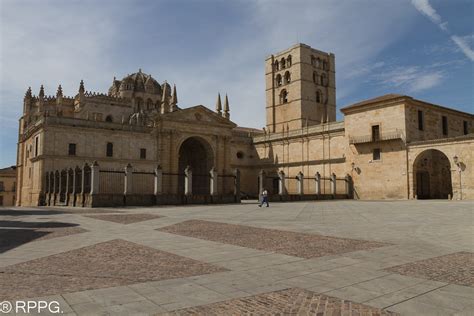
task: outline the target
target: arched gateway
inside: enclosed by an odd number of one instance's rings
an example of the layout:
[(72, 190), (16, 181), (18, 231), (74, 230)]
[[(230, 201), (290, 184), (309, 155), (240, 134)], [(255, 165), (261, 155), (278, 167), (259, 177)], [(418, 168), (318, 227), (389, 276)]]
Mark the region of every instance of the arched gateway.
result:
[(415, 194), (418, 199), (446, 199), (453, 194), (452, 190), (451, 169), (451, 165), (447, 156), (441, 151), (434, 149), (429, 149), (420, 153), (415, 160), (413, 167), (414, 175), (413, 179), (414, 183)]
[(207, 141), (200, 137), (189, 137), (181, 145), (179, 149), (179, 175), (180, 173), (178, 188), (178, 192), (182, 195), (184, 192), (184, 171), (187, 166), (190, 166), (192, 170), (192, 193), (205, 195), (210, 193), (210, 171), (214, 164), (214, 154), (211, 146)]

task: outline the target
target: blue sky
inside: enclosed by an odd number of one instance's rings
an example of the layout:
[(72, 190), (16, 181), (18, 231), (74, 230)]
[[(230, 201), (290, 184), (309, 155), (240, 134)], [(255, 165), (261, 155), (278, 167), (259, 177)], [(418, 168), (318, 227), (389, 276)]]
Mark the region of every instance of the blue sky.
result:
[(265, 125), (264, 101), (264, 58), (299, 42), (336, 54), (337, 108), (365, 99), (388, 93), (400, 93), (472, 113), (474, 97), (473, 91), (474, 31), (474, 2), (470, 0), (370, 0), (246, 1), (189, 0), (153, 1), (149, 0), (43, 1), (1, 0), (0, 5), (0, 127), (0, 167), (15, 164), (18, 123), (21, 114), (23, 96), (29, 85), (37, 95), (41, 84), (45, 86), (45, 94), (53, 95), (60, 83), (66, 96), (76, 95), (80, 79), (84, 79), (86, 90), (106, 92), (114, 76), (120, 78), (141, 68), (161, 82), (166, 80), (177, 85), (180, 107), (202, 104), (214, 108), (217, 93), (228, 93), (231, 109), (231, 119), (240, 125), (260, 128)]

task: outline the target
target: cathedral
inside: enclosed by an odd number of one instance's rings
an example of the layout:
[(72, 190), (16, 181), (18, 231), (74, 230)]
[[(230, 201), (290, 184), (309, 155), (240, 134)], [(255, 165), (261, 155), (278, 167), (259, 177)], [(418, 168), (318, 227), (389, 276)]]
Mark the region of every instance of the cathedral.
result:
[(218, 96), (214, 111), (202, 105), (179, 107), (177, 87), (166, 82), (161, 83), (141, 70), (120, 80), (114, 79), (107, 93), (90, 92), (82, 80), (75, 96), (65, 96), (60, 85), (55, 96), (47, 96), (41, 85), (37, 97), (29, 87), (24, 97), (23, 114), (20, 120), (17, 159), (17, 206), (63, 205), (96, 207), (105, 206), (203, 203), (235, 203), (244, 198), (256, 198), (265, 187), (272, 201), (288, 201), (329, 199), (446, 199), (461, 200), (474, 198), (474, 151), (473, 114), (418, 100), (406, 95), (388, 94), (343, 107), (344, 120), (336, 121), (335, 56), (303, 44), (298, 44), (265, 59), (266, 126), (262, 129), (237, 126), (231, 119), (231, 107), (228, 96)]

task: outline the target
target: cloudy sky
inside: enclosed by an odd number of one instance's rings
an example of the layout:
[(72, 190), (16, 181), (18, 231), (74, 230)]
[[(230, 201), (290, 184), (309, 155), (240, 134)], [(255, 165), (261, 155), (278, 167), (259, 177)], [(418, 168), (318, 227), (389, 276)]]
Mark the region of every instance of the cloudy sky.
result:
[(0, 167), (15, 164), (18, 122), (22, 109), (22, 99), (29, 85), (37, 95), (41, 84), (45, 86), (46, 94), (53, 95), (60, 83), (66, 96), (76, 95), (80, 79), (84, 79), (86, 90), (106, 92), (114, 76), (120, 78), (141, 68), (161, 82), (166, 80), (177, 85), (180, 107), (202, 104), (214, 108), (217, 92), (228, 93), (231, 107), (231, 118), (240, 125), (260, 128), (265, 125), (264, 102), (264, 58), (299, 42), (336, 54), (337, 108), (365, 99), (388, 93), (408, 94), (417, 98), (471, 112), (473, 107), (474, 5), (473, 0), (309, 0), (263, 1), (237, 0), (233, 1), (203, 0), (147, 0), (43, 1), (0, 0)]

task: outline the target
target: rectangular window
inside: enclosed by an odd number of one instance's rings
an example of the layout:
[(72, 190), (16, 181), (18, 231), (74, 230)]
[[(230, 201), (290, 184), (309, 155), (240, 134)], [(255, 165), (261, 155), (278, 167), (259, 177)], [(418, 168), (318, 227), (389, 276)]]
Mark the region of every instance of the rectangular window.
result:
[(425, 130), (424, 129), (424, 118), (423, 111), (419, 110), (418, 111), (418, 129), (421, 131)]
[(442, 131), (443, 135), (448, 135), (448, 120), (446, 116), (442, 116)]
[(34, 157), (38, 156), (39, 140), (39, 136), (36, 136), (35, 139), (35, 146), (34, 153)]
[(376, 141), (380, 140), (380, 129), (379, 125), (373, 125), (372, 128), (372, 141)]
[(107, 143), (106, 150), (106, 156), (109, 157), (113, 157), (113, 143)]
[(463, 121), (463, 131), (464, 135), (465, 135), (469, 134), (468, 123), (467, 121)]
[(3, 196), (0, 196), (0, 206), (3, 206)]
[(145, 148), (141, 148), (140, 151), (140, 159), (146, 159), (146, 150)]
[(76, 144), (74, 143), (69, 143), (68, 152), (69, 155), (71, 156), (75, 156), (76, 154)]
[(1, 192), (5, 191), (4, 184), (4, 182), (2, 181), (0, 181), (0, 192)]
[(15, 192), (16, 192), (16, 182), (14, 182), (13, 185), (12, 191)]
[(376, 148), (374, 149), (373, 150), (373, 161), (377, 161), (381, 159), (381, 152), (380, 148)]

